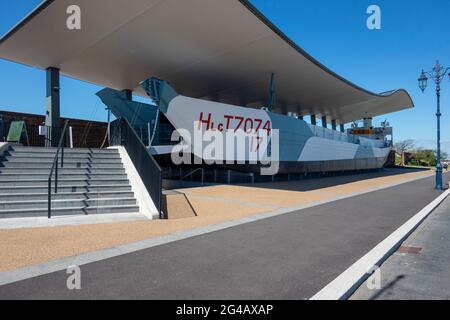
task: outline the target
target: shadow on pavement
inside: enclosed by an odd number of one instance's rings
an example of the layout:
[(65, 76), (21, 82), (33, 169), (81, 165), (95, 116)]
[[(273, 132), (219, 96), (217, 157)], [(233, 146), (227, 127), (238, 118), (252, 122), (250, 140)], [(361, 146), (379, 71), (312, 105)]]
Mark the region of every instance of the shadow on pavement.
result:
[(285, 182), (276, 182), (249, 184), (240, 185), (246, 187), (292, 191), (310, 191), (342, 185), (348, 184), (360, 181), (383, 177), (398, 176), (405, 174), (410, 174), (416, 172), (430, 171), (428, 169), (412, 168), (388, 168), (378, 172), (363, 173), (330, 177), (319, 178)]
[[(385, 292), (393, 288), (401, 281), (407, 277), (404, 275), (400, 275), (390, 282), (383, 288), (377, 291), (377, 293), (370, 297), (369, 300), (376, 300), (380, 298)], [(388, 293), (389, 295), (389, 292)]]

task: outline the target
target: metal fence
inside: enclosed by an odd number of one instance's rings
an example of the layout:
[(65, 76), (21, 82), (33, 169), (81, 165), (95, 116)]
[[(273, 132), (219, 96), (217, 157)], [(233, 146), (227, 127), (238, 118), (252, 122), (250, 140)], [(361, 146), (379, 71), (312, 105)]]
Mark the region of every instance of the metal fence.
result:
[(386, 140), (388, 139), (380, 140), (376, 140), (345, 133), (314, 125), (309, 125), (310, 128), (314, 135), (314, 136), (327, 139), (338, 141), (346, 142), (355, 144), (359, 144), (363, 146), (383, 148), (384, 147), (390, 147), (393, 145), (392, 140)]
[[(23, 137), (20, 142), (24, 145), (29, 146), (39, 147), (50, 146), (57, 146), (61, 136), (63, 128), (61, 127), (52, 127), (32, 125), (27, 125), (25, 126), (27, 135)], [(2, 123), (0, 125), (0, 141), (6, 141), (8, 134), (10, 126)]]
[(0, 141), (6, 141), (10, 130), (11, 124), (14, 122), (20, 121), (25, 123), (26, 133), (24, 132), (20, 143), (26, 146), (41, 147), (52, 145), (55, 146), (58, 144), (62, 129), (66, 120), (70, 120), (70, 126), (68, 130), (73, 147), (78, 148), (98, 148), (107, 146), (107, 141), (106, 136), (108, 124), (104, 122), (75, 119), (62, 118), (54, 127), (45, 125), (46, 119), (44, 115), (29, 114), (4, 111), (0, 110)]
[(126, 150), (152, 199), (159, 213), (161, 219), (167, 219), (167, 213), (162, 211), (162, 171), (160, 167), (143, 143), (139, 136), (126, 119), (121, 118), (111, 123), (110, 128), (110, 144), (113, 146), (123, 146)]
[[(136, 133), (145, 146), (150, 146), (150, 140), (152, 145), (152, 146), (167, 145), (171, 145), (178, 144), (180, 141), (171, 141), (171, 137), (174, 130), (175, 130), (171, 124), (165, 124), (159, 123), (156, 128), (156, 131), (153, 126), (149, 125), (143, 127), (139, 127), (133, 126)], [(152, 140), (153, 134), (154, 136)]]
[[(30, 146), (49, 146), (56, 147), (60, 140), (62, 135), (63, 129), (62, 127), (32, 126), (27, 126), (26, 128), (27, 130), (29, 141)], [(64, 140), (66, 148), (68, 145), (66, 145), (68, 140)]]
[(327, 139), (339, 141), (357, 144), (361, 143), (360, 142), (359, 137), (354, 135), (349, 134), (326, 128), (314, 125), (309, 125), (309, 126), (313, 133), (315, 137), (325, 138)]

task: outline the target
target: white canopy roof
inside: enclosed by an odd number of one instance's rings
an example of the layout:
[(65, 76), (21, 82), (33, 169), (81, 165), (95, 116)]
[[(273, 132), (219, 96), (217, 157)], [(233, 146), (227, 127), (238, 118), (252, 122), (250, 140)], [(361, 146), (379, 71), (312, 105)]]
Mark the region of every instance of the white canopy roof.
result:
[[(135, 0), (131, 1), (115, 0), (50, 0), (44, 2), (33, 12), (0, 40), (0, 58), (40, 68), (57, 67), (66, 76), (117, 89), (135, 89), (138, 94), (144, 94), (138, 86), (139, 82), (153, 76), (166, 80), (182, 95), (257, 108), (268, 104), (270, 73), (276, 74), (276, 98), (274, 111), (284, 113), (291, 111), (303, 115), (313, 114), (325, 115), (344, 123), (370, 116), (376, 116), (413, 107), (413, 102), (406, 91), (400, 90), (382, 94), (374, 94), (353, 84), (327, 69), (290, 40), (246, 0)], [(74, 4), (81, 8), (82, 30), (71, 31), (66, 27), (67, 7)]]

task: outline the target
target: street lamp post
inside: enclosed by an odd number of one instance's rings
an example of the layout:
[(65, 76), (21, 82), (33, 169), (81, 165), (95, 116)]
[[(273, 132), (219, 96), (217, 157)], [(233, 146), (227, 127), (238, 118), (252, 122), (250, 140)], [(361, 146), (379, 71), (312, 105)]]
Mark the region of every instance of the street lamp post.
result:
[[(440, 120), (441, 116), (440, 107), (440, 98), (441, 84), (442, 80), (446, 77), (447, 73), (450, 69), (450, 68), (446, 68), (440, 65), (438, 60), (435, 65), (431, 72), (426, 72), (422, 70), (422, 72), (418, 80), (421, 91), (424, 92), (427, 86), (428, 78), (430, 78), (434, 81), (436, 85), (437, 105), (437, 114), (436, 112), (437, 120), (437, 150), (436, 183), (436, 189), (441, 190), (443, 189), (442, 174), (441, 154), (440, 141)], [(450, 79), (450, 72), (448, 75)]]

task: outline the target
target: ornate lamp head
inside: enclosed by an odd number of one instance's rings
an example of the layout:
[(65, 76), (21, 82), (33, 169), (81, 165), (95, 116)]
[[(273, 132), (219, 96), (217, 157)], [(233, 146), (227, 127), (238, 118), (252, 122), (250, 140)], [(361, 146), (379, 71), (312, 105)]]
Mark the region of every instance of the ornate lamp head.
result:
[(427, 86), (428, 80), (428, 78), (423, 70), (418, 80), (419, 86), (419, 87), (423, 93), (424, 92)]

